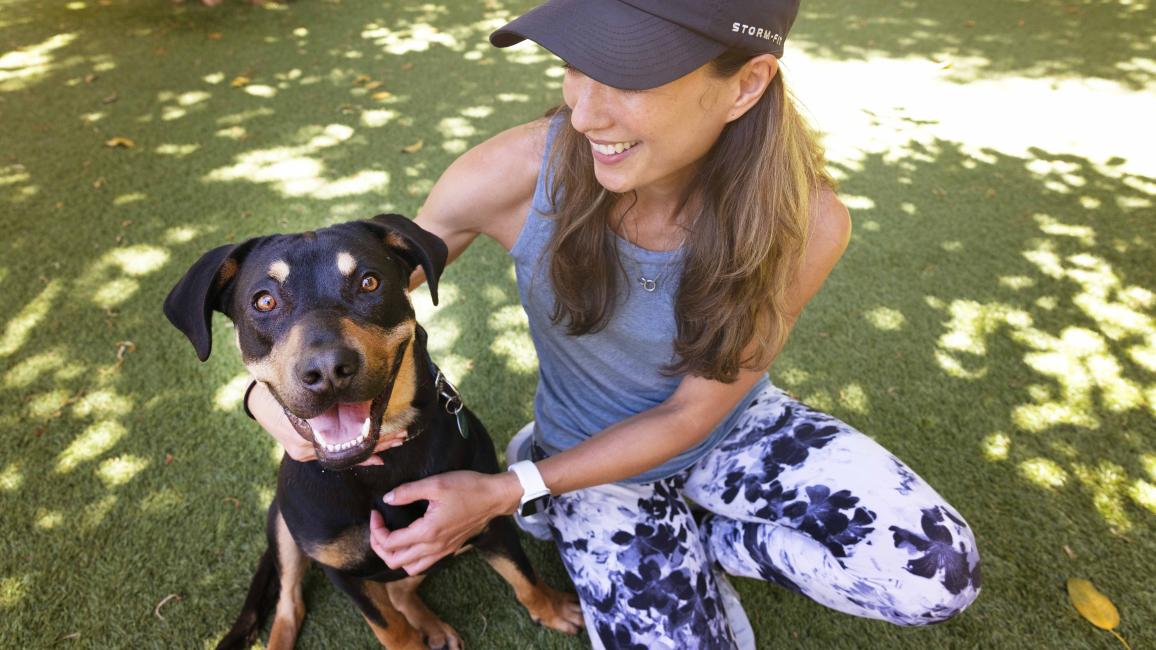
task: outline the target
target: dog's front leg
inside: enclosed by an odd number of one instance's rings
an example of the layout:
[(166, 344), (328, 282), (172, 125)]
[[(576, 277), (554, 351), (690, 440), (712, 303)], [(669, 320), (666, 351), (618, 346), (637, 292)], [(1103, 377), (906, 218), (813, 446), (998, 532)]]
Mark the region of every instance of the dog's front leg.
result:
[(417, 594), (417, 590), (426, 575), (420, 575), (396, 581), (385, 583), (392, 603), (422, 635), (429, 647), (450, 650), (461, 650), (463, 645), (459, 635), (450, 625), (441, 619), (431, 610), (425, 604)]
[(421, 634), (392, 603), (386, 583), (360, 579), (322, 565), (329, 580), (347, 594), (355, 603), (380, 643), (389, 650), (429, 650), (424, 642)]

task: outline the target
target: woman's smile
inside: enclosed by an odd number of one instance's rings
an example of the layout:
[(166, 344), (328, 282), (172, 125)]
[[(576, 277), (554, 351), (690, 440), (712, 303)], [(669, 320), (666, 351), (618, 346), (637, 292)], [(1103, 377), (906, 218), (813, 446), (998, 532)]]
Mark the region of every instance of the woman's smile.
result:
[(590, 140), (593, 154), (596, 161), (606, 164), (616, 164), (627, 158), (641, 142), (637, 141), (613, 142)]

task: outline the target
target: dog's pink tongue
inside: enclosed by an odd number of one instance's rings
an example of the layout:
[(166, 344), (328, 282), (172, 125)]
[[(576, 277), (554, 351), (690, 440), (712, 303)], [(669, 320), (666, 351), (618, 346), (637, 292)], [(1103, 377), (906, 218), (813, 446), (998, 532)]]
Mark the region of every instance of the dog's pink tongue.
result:
[(318, 416), (307, 420), (314, 433), (321, 436), (326, 444), (337, 444), (353, 440), (361, 434), (365, 420), (369, 417), (372, 401), (367, 401), (360, 403), (337, 404)]

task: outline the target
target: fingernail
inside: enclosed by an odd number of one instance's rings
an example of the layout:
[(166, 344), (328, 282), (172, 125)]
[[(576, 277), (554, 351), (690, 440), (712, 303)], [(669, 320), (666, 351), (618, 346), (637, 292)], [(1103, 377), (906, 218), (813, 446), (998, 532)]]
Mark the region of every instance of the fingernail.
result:
[(393, 502), (394, 497), (394, 493), (392, 491), (385, 494), (382, 498), (383, 502), (390, 504)]

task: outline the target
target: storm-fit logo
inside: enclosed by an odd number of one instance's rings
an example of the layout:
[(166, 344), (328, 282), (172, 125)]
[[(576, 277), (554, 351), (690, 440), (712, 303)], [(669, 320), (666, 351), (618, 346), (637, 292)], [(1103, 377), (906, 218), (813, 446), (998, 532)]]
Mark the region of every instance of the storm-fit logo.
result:
[(783, 43), (783, 38), (781, 34), (771, 30), (736, 22), (732, 24), (732, 32), (738, 33), (764, 39), (779, 45)]

